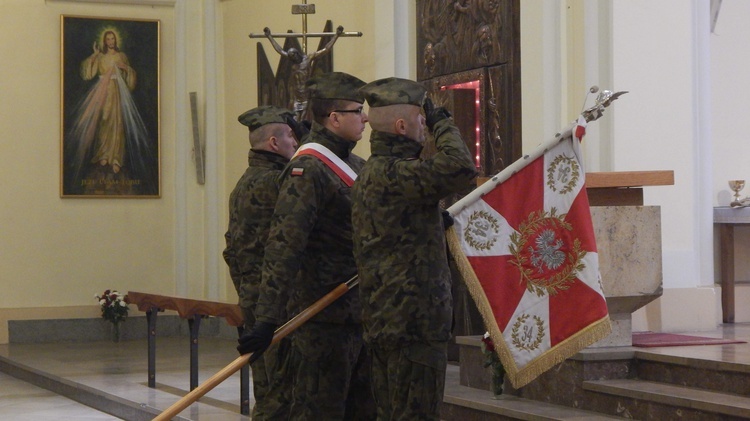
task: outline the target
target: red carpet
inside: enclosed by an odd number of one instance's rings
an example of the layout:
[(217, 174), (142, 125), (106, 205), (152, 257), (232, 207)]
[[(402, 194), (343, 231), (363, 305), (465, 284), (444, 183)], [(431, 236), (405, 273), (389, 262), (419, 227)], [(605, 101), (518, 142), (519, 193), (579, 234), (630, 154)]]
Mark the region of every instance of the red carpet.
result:
[(746, 343), (746, 341), (730, 339), (703, 337), (677, 334), (649, 332), (633, 332), (632, 337), (632, 345), (635, 347), (656, 347), (679, 346), (704, 345), (732, 344), (737, 343)]

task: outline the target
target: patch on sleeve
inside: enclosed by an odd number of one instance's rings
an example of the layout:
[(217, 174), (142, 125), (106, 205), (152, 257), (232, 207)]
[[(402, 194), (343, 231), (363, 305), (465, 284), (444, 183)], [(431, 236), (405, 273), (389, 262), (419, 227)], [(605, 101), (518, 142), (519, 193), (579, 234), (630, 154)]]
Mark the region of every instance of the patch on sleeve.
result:
[(304, 168), (292, 168), (291, 172), (291, 176), (302, 176), (304, 173)]

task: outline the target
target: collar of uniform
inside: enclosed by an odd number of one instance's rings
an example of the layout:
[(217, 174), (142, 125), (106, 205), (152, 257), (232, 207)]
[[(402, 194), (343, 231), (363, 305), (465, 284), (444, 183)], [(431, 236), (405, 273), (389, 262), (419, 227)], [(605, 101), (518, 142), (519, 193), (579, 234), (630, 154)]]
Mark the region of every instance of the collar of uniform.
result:
[(283, 167), (290, 160), (276, 153), (270, 151), (260, 150), (253, 150), (251, 149), (248, 154), (248, 164), (252, 166), (253, 162), (264, 161), (269, 162), (273, 164), (277, 164)]
[(422, 145), (411, 139), (400, 135), (372, 130), (370, 140), (371, 148), (371, 155), (376, 156), (391, 156), (399, 158), (415, 158), (419, 156), (422, 150)]
[(337, 135), (323, 126), (316, 122), (313, 122), (312, 128), (310, 136), (306, 137), (304, 144), (311, 142), (321, 144), (330, 150), (339, 157), (343, 159), (348, 157), (351, 152), (356, 145), (356, 142), (347, 140)]

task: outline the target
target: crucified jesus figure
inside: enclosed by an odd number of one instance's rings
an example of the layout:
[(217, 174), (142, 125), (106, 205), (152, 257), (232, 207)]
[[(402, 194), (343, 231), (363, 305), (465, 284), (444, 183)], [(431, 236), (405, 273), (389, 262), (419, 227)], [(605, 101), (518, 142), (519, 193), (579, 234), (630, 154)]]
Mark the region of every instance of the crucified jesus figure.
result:
[(293, 63), (292, 67), (294, 86), (294, 110), (299, 115), (304, 112), (307, 101), (307, 97), (305, 87), (306, 82), (312, 75), (314, 61), (321, 56), (329, 53), (334, 44), (343, 32), (343, 26), (338, 26), (336, 33), (333, 37), (323, 48), (308, 55), (301, 51), (295, 48), (290, 48), (285, 51), (272, 36), (269, 27), (264, 28), (264, 33), (271, 43), (274, 48), (282, 57), (286, 57)]

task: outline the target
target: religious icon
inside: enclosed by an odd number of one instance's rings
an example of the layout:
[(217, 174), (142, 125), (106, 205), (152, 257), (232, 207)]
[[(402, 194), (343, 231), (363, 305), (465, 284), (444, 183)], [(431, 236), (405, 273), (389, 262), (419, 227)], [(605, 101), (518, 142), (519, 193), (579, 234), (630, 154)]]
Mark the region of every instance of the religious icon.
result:
[(62, 128), (61, 197), (159, 197), (159, 21), (86, 18), (62, 16)]
[(305, 84), (312, 76), (314, 68), (314, 63), (316, 59), (330, 52), (334, 44), (343, 33), (343, 26), (339, 26), (335, 34), (327, 44), (319, 50), (309, 54), (294, 47), (284, 50), (273, 37), (269, 28), (264, 28), (264, 33), (271, 43), (274, 48), (282, 57), (286, 57), (292, 62), (294, 102), (294, 109), (297, 114), (305, 110), (307, 102), (307, 98)]
[[(331, 32), (332, 24), (330, 20), (326, 22), (324, 32), (313, 33), (307, 32), (307, 15), (315, 13), (315, 4), (307, 4), (307, 0), (303, 0), (303, 4), (296, 4), (292, 6), (292, 14), (301, 15), (302, 19), (302, 32), (272, 33), (268, 27), (264, 28), (264, 34), (250, 34), (249, 38), (267, 38), (271, 43), (274, 49), (281, 57), (277, 73), (273, 74), (262, 46), (258, 42), (259, 104), (264, 105), (275, 105), (294, 110), (298, 121), (311, 120), (307, 108), (307, 99), (306, 82), (318, 74), (332, 72), (333, 68), (332, 49), (339, 37), (363, 36), (361, 32), (344, 32), (343, 26), (339, 26), (335, 32)], [(320, 42), (317, 51), (308, 54), (308, 38), (319, 38)], [(275, 38), (286, 38), (283, 48)], [(301, 47), (297, 39), (302, 39)]]

